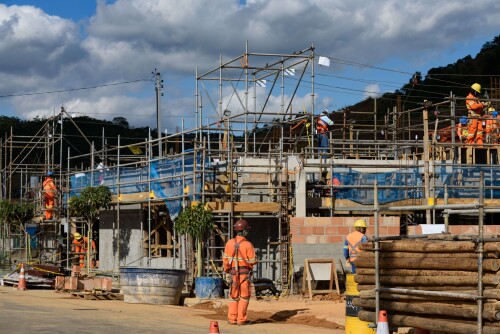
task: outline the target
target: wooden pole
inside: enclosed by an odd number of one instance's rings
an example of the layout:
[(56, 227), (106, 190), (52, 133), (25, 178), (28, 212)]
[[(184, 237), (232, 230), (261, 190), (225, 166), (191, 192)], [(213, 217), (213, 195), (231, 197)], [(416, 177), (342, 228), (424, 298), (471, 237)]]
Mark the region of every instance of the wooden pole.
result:
[[(389, 276), (421, 276), (419, 277), (428, 276), (459, 276), (478, 277), (477, 272), (473, 271), (446, 270), (428, 270), (424, 269), (420, 270), (416, 269), (396, 269), (389, 268), (385, 269), (380, 269), (379, 272), (380, 275)], [(375, 275), (375, 269), (371, 268), (357, 268), (356, 274), (361, 275)], [(491, 277), (499, 277), (495, 274), (487, 274), (482, 277), (487, 275)]]
[[(457, 252), (459, 253), (476, 252), (476, 244), (469, 241), (431, 241), (409, 240), (395, 240), (390, 242), (381, 242), (380, 245), (381, 251), (396, 252), (394, 251), (403, 252), (409, 252), (446, 253), (453, 253)], [(500, 242), (485, 242), (484, 247), (484, 252), (500, 252)], [(374, 251), (374, 243), (368, 242), (360, 245), (360, 249)]]
[[(470, 258), (389, 258), (381, 258), (379, 261), (380, 268), (409, 269), (423, 269), (442, 270), (440, 269), (453, 270), (477, 271), (478, 265), (478, 260)], [(483, 259), (483, 270), (485, 271), (496, 272), (500, 270), (500, 259)], [(356, 267), (361, 268), (374, 268), (374, 258), (362, 257), (356, 258)]]
[[(383, 310), (410, 313), (420, 315), (443, 316), (466, 318), (475, 318), (478, 316), (477, 305), (470, 304), (466, 306), (463, 303), (462, 305), (431, 302), (419, 302), (413, 301), (410, 303), (395, 301), (384, 301), (386, 300), (380, 302), (380, 306)], [(353, 304), (356, 306), (371, 310), (375, 309), (375, 299), (365, 299), (357, 298), (353, 300)], [(500, 312), (496, 310), (492, 309), (483, 311), (482, 316), (485, 319), (492, 321), (500, 320)]]
[[(384, 285), (411, 286), (415, 285), (428, 286), (477, 286), (479, 281), (477, 277), (471, 276), (379, 276), (380, 283)], [(359, 284), (375, 284), (375, 275), (362, 275), (356, 274), (355, 281)], [(489, 275), (483, 275), (482, 281), (484, 285), (492, 285), (497, 286), (500, 281), (500, 276), (491, 274)]]
[[(432, 258), (477, 258), (477, 254), (472, 252), (468, 253), (433, 253), (417, 252), (413, 253), (407, 252), (389, 252), (380, 252), (379, 254), (380, 258), (409, 258), (413, 257)], [(484, 254), (484, 258), (500, 258), (500, 252), (489, 252)], [(358, 257), (374, 257), (375, 252), (369, 251), (363, 251)]]
[[(474, 333), (477, 327), (476, 325), (462, 322), (454, 322), (448, 319), (440, 319), (401, 315), (392, 315), (389, 313), (388, 317), (389, 325), (397, 327), (412, 327), (442, 332), (447, 331), (458, 334), (467, 334)], [(375, 318), (375, 312), (371, 312), (362, 310), (358, 314), (359, 319), (368, 322), (374, 322)], [(483, 326), (483, 334), (499, 334), (499, 327), (491, 326)]]

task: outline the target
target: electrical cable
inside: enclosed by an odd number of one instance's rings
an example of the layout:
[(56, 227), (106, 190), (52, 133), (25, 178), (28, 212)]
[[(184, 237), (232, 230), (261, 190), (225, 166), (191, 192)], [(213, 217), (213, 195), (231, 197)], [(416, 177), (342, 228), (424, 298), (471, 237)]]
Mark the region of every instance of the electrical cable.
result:
[(151, 81), (151, 79), (138, 79), (134, 80), (114, 83), (97, 85), (93, 86), (73, 88), (64, 89), (51, 91), (39, 92), (26, 93), (12, 94), (0, 95), (0, 98), (13, 97), (40, 95), (59, 93), (66, 92), (95, 89), (105, 87), (115, 86), (134, 83), (140, 82)]

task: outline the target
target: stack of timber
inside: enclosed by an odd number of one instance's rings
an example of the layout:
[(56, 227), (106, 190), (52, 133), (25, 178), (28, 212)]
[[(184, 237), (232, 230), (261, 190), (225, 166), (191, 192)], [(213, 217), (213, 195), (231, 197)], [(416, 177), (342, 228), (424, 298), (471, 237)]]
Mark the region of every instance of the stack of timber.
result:
[[(475, 333), (478, 327), (478, 302), (474, 298), (459, 297), (462, 295), (479, 296), (478, 283), (482, 280), (483, 311), (482, 316), (483, 334), (500, 333), (500, 242), (485, 242), (482, 260), (483, 272), (480, 278), (478, 274), (479, 255), (477, 251), (478, 245), (471, 241), (463, 241), (420, 239), (404, 239), (379, 242), (379, 283), (381, 288), (380, 297), (380, 309), (387, 310), (389, 315), (389, 324), (395, 327), (413, 327), (450, 333)], [(375, 295), (375, 243), (367, 242), (359, 246), (363, 251), (356, 261), (357, 269), (355, 279), (360, 296), (353, 304), (362, 308), (358, 315), (361, 320), (374, 322), (376, 305)], [(415, 294), (409, 290), (431, 291)], [(443, 292), (450, 292), (454, 296), (443, 296)], [(383, 291), (389, 289), (399, 288), (397, 291)]]

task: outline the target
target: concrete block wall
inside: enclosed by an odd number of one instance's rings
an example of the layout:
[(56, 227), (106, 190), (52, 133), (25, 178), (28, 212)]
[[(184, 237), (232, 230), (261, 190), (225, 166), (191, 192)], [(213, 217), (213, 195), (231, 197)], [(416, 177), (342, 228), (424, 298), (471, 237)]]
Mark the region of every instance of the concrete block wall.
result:
[[(362, 218), (368, 222), (367, 236), (373, 236), (374, 232), (374, 216), (368, 217), (292, 217), (290, 220), (290, 225), (292, 237), (292, 242), (294, 266), (295, 270), (297, 270), (304, 265), (304, 259), (332, 258), (344, 261), (343, 252), (343, 245), (346, 235), (354, 231), (354, 223), (357, 219)], [(395, 216), (379, 216), (379, 236), (400, 235), (400, 218)]]

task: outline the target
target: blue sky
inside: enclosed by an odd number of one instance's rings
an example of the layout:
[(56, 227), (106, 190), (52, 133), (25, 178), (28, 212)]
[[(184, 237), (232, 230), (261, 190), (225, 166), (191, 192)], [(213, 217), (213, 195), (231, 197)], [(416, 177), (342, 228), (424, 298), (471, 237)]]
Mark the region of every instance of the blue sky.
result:
[(9, 0), (0, 2), (7, 6), (16, 5), (30, 5), (41, 9), (48, 14), (70, 19), (77, 21), (88, 18), (95, 14), (96, 6), (96, 2), (91, 0), (42, 0), (20, 1), (13, 1)]
[[(72, 114), (110, 120), (119, 116), (127, 118), (132, 126), (156, 126), (154, 86), (151, 73), (156, 67), (164, 80), (164, 96), (162, 100), (162, 126), (172, 133), (184, 121), (187, 127), (194, 126), (195, 69), (202, 71), (216, 68), (221, 56), (227, 60), (244, 53), (247, 40), (251, 51), (266, 53), (289, 53), (315, 45), (315, 55), (330, 57), (333, 63), (329, 68), (316, 66), (316, 82), (325, 89), (318, 89), (315, 104), (316, 112), (325, 108), (336, 110), (357, 102), (369, 95), (395, 90), (407, 82), (415, 71), (425, 72), (432, 67), (444, 66), (468, 55), (475, 56), (483, 45), (500, 33), (500, 4), (497, 0), (467, 1), (461, 0), (441, 1), (419, 0), (409, 1), (387, 0), (383, 1), (299, 0), (213, 0), (209, 2), (200, 0), (118, 0), (114, 1), (72, 0), (0, 1), (0, 31), (3, 37), (0, 41), (0, 114), (27, 119), (55, 115), (64, 105)], [(293, 110), (308, 108), (308, 87), (300, 87)], [(278, 107), (280, 98), (274, 95), (269, 108)], [(229, 100), (230, 88), (224, 94), (223, 100)], [(265, 97), (266, 89), (259, 91), (258, 97)], [(368, 68), (362, 65), (371, 65), (382, 69)]]

